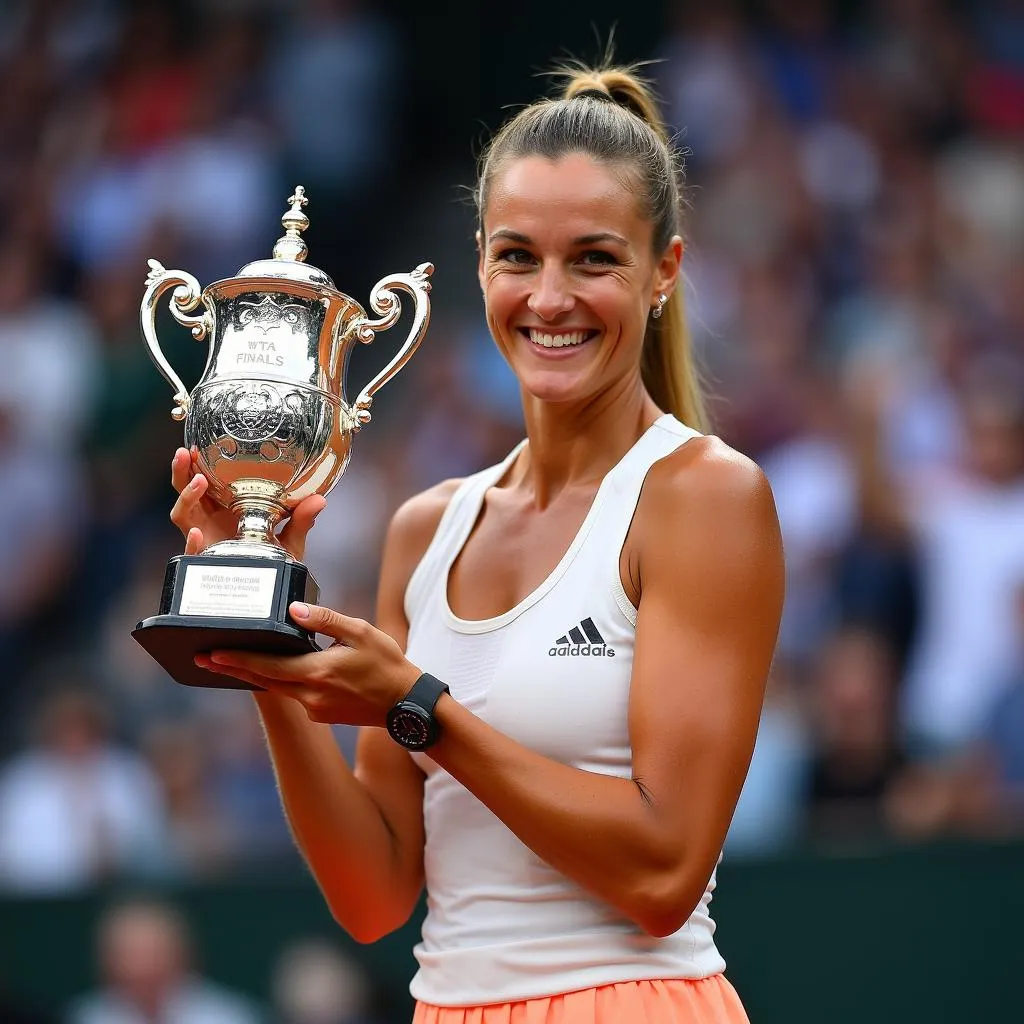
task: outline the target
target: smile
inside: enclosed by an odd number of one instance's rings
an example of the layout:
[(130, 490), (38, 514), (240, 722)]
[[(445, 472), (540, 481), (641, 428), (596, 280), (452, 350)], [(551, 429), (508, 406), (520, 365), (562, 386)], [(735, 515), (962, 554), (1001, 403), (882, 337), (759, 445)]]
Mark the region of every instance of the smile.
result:
[(577, 330), (565, 332), (553, 333), (532, 328), (520, 330), (527, 336), (534, 345), (545, 348), (557, 348), (578, 346), (596, 336), (599, 332), (595, 330)]

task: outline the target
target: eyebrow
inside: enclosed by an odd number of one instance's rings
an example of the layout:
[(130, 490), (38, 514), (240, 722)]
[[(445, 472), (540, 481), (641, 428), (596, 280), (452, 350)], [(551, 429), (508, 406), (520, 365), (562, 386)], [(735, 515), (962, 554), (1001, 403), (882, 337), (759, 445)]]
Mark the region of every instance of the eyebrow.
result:
[[(578, 237), (571, 243), (576, 246), (589, 245), (604, 242), (612, 242), (624, 247), (630, 246), (628, 240), (621, 236), (612, 232), (600, 232)], [(488, 241), (492, 242), (498, 239), (504, 239), (524, 244), (532, 244), (532, 240), (527, 236), (509, 229), (499, 229), (491, 234)]]

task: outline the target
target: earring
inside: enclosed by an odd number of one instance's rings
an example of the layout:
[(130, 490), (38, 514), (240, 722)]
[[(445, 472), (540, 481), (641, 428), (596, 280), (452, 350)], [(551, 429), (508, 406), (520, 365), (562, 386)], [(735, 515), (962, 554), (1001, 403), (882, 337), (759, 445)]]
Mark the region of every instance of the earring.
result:
[(661, 317), (664, 306), (668, 300), (668, 296), (662, 292), (658, 297), (657, 304), (652, 309), (651, 313), (652, 317), (656, 319)]

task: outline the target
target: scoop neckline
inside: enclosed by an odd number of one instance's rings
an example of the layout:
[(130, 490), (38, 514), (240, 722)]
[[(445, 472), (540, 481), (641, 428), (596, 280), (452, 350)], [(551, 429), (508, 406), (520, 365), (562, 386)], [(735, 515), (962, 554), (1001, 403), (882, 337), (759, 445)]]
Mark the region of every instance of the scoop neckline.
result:
[(451, 571), (480, 516), (487, 492), (502, 478), (528, 443), (527, 438), (520, 442), (483, 482), (476, 490), (468, 513), (451, 552), (445, 561), (440, 581), (441, 591), (440, 597), (442, 613), (447, 625), (456, 632), (471, 634), (486, 633), (508, 625), (544, 597), (558, 582), (574, 560), (591, 529), (606, 495), (609, 482), (649, 435), (664, 421), (672, 418), (672, 413), (665, 413), (653, 422), (602, 478), (586, 515), (565, 552), (545, 579), (513, 607), (497, 616), (483, 619), (464, 619), (454, 613), (449, 602), (448, 591)]

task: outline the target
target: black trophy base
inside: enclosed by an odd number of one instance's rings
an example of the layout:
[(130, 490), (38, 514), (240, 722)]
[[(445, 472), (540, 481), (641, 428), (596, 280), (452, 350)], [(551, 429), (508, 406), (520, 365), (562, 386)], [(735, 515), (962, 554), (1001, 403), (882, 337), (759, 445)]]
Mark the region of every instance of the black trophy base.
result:
[(316, 602), (320, 590), (304, 563), (273, 558), (179, 555), (169, 560), (162, 589), (159, 614), (141, 620), (131, 634), (176, 682), (190, 686), (253, 690), (258, 688), (242, 681), (197, 667), (194, 656), (217, 649), (280, 654), (300, 654), (318, 650), (313, 634), (294, 623), (287, 611), (291, 601)]

